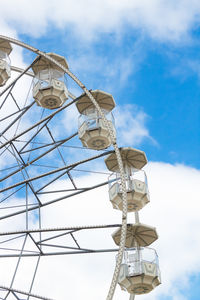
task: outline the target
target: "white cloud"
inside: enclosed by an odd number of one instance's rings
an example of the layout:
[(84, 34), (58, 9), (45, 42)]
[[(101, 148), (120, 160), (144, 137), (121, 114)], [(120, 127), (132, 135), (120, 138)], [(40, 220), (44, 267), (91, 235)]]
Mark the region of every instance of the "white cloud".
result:
[[(187, 286), (190, 276), (199, 271), (200, 263), (199, 259), (200, 243), (198, 238), (200, 225), (199, 214), (200, 205), (198, 200), (200, 195), (198, 185), (200, 178), (200, 171), (183, 165), (172, 165), (159, 162), (150, 162), (146, 168), (149, 184), (151, 199), (150, 203), (140, 212), (140, 222), (156, 227), (160, 238), (152, 247), (156, 249), (159, 255), (162, 279), (162, 284), (148, 295), (140, 296), (140, 300), (146, 300), (150, 298), (154, 300), (162, 299), (162, 296), (170, 296), (175, 300), (183, 300), (182, 283)], [(66, 286), (68, 298), (78, 299), (83, 298), (100, 300), (105, 299), (111, 280), (115, 259), (115, 253), (109, 254), (97, 254), (42, 258), (34, 287), (34, 292), (58, 299), (66, 299)], [(72, 198), (64, 200), (54, 205), (42, 209), (42, 227), (57, 227), (65, 225), (74, 225), (118, 223), (122, 220), (120, 212), (113, 210), (108, 198), (107, 187)], [(111, 229), (101, 234), (98, 230), (94, 236), (91, 232), (78, 239), (82, 245), (86, 247), (90, 245), (98, 245), (98, 247), (114, 247), (110, 234), (115, 230)], [(103, 175), (89, 175), (79, 178), (77, 176), (76, 183), (83, 185), (91, 185), (105, 179)], [(127, 300), (128, 294), (117, 288), (114, 300)], [(54, 190), (61, 187), (67, 182), (59, 181), (53, 185)], [(23, 276), (19, 278), (16, 283), (23, 289)], [(26, 273), (29, 274), (29, 264), (32, 260), (26, 259)], [(132, 213), (129, 217), (129, 221), (133, 218)], [(0, 261), (2, 268), (4, 263)], [(48, 273), (48, 280), (45, 279)]]
[(48, 28), (50, 22), (58, 28), (74, 28), (74, 32), (84, 39), (96, 38), (99, 33), (107, 33), (114, 32), (118, 33), (123, 30), (124, 25), (129, 25), (134, 29), (139, 29), (154, 39), (159, 40), (181, 42), (183, 38), (187, 37), (192, 27), (199, 20), (200, 10), (200, 6), (199, 1), (195, 0), (188, 1), (184, 0), (175, 1), (155, 0), (150, 1), (144, 0), (134, 0), (119, 1), (109, 0), (93, 1), (89, 0), (85, 1), (81, 0), (77, 1), (54, 1), (42, 1), (36, 0), (33, 5), (24, 1), (8, 0), (1, 8), (1, 19), (6, 23), (10, 24), (15, 27), (18, 31), (34, 36), (41, 36)]
[(64, 114), (64, 118), (62, 119), (61, 126), (65, 128), (67, 134), (72, 134), (78, 131), (78, 120), (79, 114), (77, 109), (75, 105), (71, 105), (67, 110), (65, 110)]
[[(99, 89), (103, 90), (107, 92), (111, 92), (115, 91), (115, 94), (122, 87), (126, 86), (129, 79), (131, 75), (136, 73), (141, 63), (144, 59), (146, 51), (144, 48), (142, 39), (138, 39), (135, 43), (120, 53), (117, 54), (117, 56), (113, 55), (104, 56), (97, 53), (95, 48), (91, 47), (86, 47), (83, 54), (82, 48), (77, 48), (77, 51), (70, 54), (69, 60), (69, 64), (74, 73), (78, 74), (79, 78), (92, 89)], [(134, 87), (134, 82), (129, 83), (133, 89)]]
[(147, 114), (138, 108), (136, 105), (127, 104), (125, 105), (117, 106), (115, 112), (114, 112), (117, 131), (118, 140), (120, 144), (120, 146), (136, 146), (146, 139), (154, 143), (155, 144), (156, 143), (152, 137), (151, 137), (148, 129), (146, 126), (146, 122), (148, 118)]
[(177, 76), (180, 78), (184, 81), (190, 77), (191, 77), (194, 75), (196, 75), (198, 79), (199, 83), (200, 81), (200, 64), (199, 59), (195, 59), (191, 57), (186, 58), (180, 59), (179, 63), (173, 67), (172, 72), (171, 72), (173, 76)]
[(200, 263), (199, 259), (200, 243), (198, 237), (198, 229), (200, 224), (198, 211), (199, 213), (200, 204), (198, 200), (200, 195), (198, 185), (200, 178), (200, 171), (183, 165), (173, 165), (161, 163), (150, 163), (147, 168), (147, 172), (149, 181), (150, 188), (151, 202), (141, 213), (142, 217), (141, 220), (156, 225), (160, 239), (156, 243), (156, 247), (159, 253), (163, 285), (159, 288), (158, 295), (163, 293), (176, 299), (176, 293), (180, 294), (180, 300), (183, 296), (181, 290), (183, 281), (186, 288), (189, 280), (189, 276), (199, 271)]
[[(130, 76), (137, 71), (139, 66), (144, 59), (149, 45), (144, 43), (145, 37), (149, 37), (160, 42), (172, 42), (177, 44), (191, 40), (190, 33), (198, 20), (200, 13), (200, 5), (198, 1), (193, 0), (188, 4), (187, 0), (171, 1), (146, 0), (124, 1), (116, 1), (112, 0), (94, 1), (89, 0), (85, 1), (73, 1), (69, 0), (65, 1), (34, 1), (34, 5), (23, 1), (9, 0), (1, 7), (0, 16), (1, 21), (0, 32), (5, 35), (17, 37), (17, 34), (28, 34), (30, 37), (35, 36), (39, 37), (43, 36), (52, 25), (59, 30), (62, 29), (69, 31), (69, 50), (70, 48), (70, 36), (77, 36), (77, 50), (71, 53), (69, 59), (70, 67), (87, 85), (94, 89), (98, 86), (102, 86), (105, 91), (111, 92), (125, 85)], [(116, 56), (110, 57), (106, 57), (98, 54), (88, 41), (102, 40), (102, 33), (114, 33), (116, 45), (122, 39), (125, 32), (131, 33), (135, 36), (137, 36), (135, 43), (133, 43)], [(190, 66), (193, 71), (199, 73), (196, 63)], [(185, 72), (181, 67), (181, 74)], [(131, 82), (131, 86), (134, 87), (134, 82)], [(109, 35), (105, 36), (109, 39)]]

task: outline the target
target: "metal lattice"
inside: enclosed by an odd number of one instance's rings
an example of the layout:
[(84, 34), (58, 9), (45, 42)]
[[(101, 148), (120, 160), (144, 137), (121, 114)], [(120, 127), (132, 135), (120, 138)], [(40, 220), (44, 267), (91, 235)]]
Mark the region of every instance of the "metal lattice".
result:
[[(26, 68), (12, 66), (12, 70), (18, 75), (0, 92), (0, 108), (2, 113), (0, 119), (0, 151), (1, 175), (0, 179), (1, 189), (1, 210), (0, 221), (3, 225), (0, 234), (0, 258), (4, 259), (11, 258), (16, 259), (9, 286), (0, 285), (0, 299), (37, 299), (50, 299), (46, 297), (35, 295), (32, 291), (41, 257), (49, 256), (110, 252), (118, 252), (116, 265), (108, 294), (107, 300), (112, 300), (117, 281), (125, 243), (127, 216), (126, 191), (123, 166), (120, 154), (113, 131), (100, 107), (91, 93), (84, 85), (69, 69), (65, 68), (57, 61), (45, 53), (33, 47), (16, 40), (2, 36), (0, 38), (13, 44), (24, 48), (33, 53), (45, 58), (61, 68), (65, 72), (65, 76), (70, 78), (82, 89), (92, 102), (106, 125), (110, 135), (113, 147), (99, 152), (81, 147), (78, 143), (78, 131), (68, 134), (56, 125), (59, 119), (63, 118), (65, 111), (74, 105), (78, 99), (69, 91), (69, 100), (61, 107), (53, 111), (43, 109), (37, 106), (31, 95), (33, 73), (31, 71), (32, 63)], [(59, 228), (42, 228), (42, 216), (46, 208), (66, 199), (72, 199), (86, 193), (107, 185), (109, 172), (105, 174), (92, 168), (92, 164), (97, 161), (100, 165), (104, 157), (112, 152), (116, 153), (121, 180), (123, 204), (122, 219), (122, 224), (92, 225), (63, 227)], [(119, 248), (105, 249), (88, 248), (82, 247), (78, 239), (78, 234), (87, 231), (107, 230), (114, 227), (121, 227), (121, 238)], [(28, 291), (22, 291), (14, 287), (15, 281), (21, 261), (26, 257), (36, 257), (35, 265)], [(100, 181), (93, 185), (81, 185), (76, 178), (76, 174), (83, 174), (86, 172), (99, 174)], [(57, 239), (62, 237), (69, 237), (75, 245), (71, 245), (57, 243)], [(55, 184), (60, 180), (67, 181), (67, 185), (55, 190)], [(6, 230), (16, 224), (15, 220), (24, 226), (23, 230), (17, 228)], [(20, 89), (24, 89), (22, 98)], [(34, 223), (35, 229), (30, 227)], [(105, 180), (101, 180), (104, 174)], [(60, 131), (57, 136), (56, 131)]]

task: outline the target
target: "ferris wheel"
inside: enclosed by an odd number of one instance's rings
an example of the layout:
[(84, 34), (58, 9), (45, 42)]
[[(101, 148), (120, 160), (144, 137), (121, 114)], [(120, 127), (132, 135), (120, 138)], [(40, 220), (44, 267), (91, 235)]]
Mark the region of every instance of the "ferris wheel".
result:
[[(0, 204), (0, 262), (4, 262), (0, 284), (0, 299), (50, 299), (51, 295), (46, 290), (46, 295), (37, 295), (34, 288), (41, 262), (46, 257), (58, 257), (97, 253), (113, 253), (113, 261), (116, 260), (106, 300), (112, 300), (117, 283), (125, 291), (129, 293), (130, 299), (134, 299), (135, 295), (148, 293), (161, 283), (159, 266), (156, 251), (149, 247), (158, 237), (155, 227), (140, 223), (138, 212), (150, 201), (146, 174), (143, 168), (147, 163), (147, 158), (143, 151), (128, 147), (118, 148), (116, 139), (117, 135), (112, 111), (116, 105), (112, 95), (102, 90), (88, 90), (82, 82), (70, 71), (67, 60), (63, 56), (53, 53), (46, 53), (15, 39), (0, 35), (0, 187), (1, 191)], [(89, 194), (95, 191), (98, 196), (99, 189), (107, 186), (108, 192), (108, 206), (121, 212), (121, 223), (103, 225), (83, 223), (81, 217), (76, 219), (77, 225), (71, 225), (70, 221), (79, 211), (79, 216), (84, 215), (88, 207), (83, 205)], [(101, 246), (86, 245), (83, 233), (94, 232), (95, 238), (101, 230), (105, 236), (109, 235), (111, 229), (112, 233), (110, 239), (115, 246), (108, 248)], [(10, 53), (18, 47), (27, 52), (28, 66), (14, 66), (10, 60)], [(73, 213), (59, 211), (56, 215), (50, 215), (50, 208), (66, 200), (73, 202)], [(23, 289), (19, 283), (21, 271), (31, 259), (32, 265), (28, 282)], [(66, 214), (66, 223), (59, 227), (53, 222), (61, 217), (59, 214)], [(135, 213), (135, 223), (127, 224), (127, 217), (128, 213)], [(74, 118), (67, 118), (70, 108), (79, 115), (78, 120)], [(71, 90), (76, 90), (79, 96), (75, 96)], [(77, 203), (81, 198), (81, 204)], [(49, 224), (47, 228), (43, 226)]]

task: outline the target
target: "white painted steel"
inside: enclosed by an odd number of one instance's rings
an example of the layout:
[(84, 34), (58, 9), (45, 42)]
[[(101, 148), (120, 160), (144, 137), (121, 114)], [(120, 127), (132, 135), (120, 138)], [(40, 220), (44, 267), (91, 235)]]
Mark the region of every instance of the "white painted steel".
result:
[[(125, 246), (127, 222), (127, 199), (126, 190), (125, 177), (123, 165), (119, 149), (117, 145), (116, 138), (112, 128), (109, 123), (97, 102), (93, 96), (90, 92), (85, 86), (69, 69), (65, 67), (52, 57), (36, 48), (15, 39), (0, 35), (0, 39), (4, 40), (9, 42), (27, 49), (35, 53), (53, 63), (62, 70), (76, 82), (79, 86), (85, 93), (94, 105), (104, 122), (109, 132), (111, 140), (113, 146), (115, 151), (118, 164), (119, 172), (121, 180), (122, 192), (123, 209), (122, 210), (122, 219), (121, 236), (116, 264), (113, 276), (106, 300), (112, 300), (115, 290), (117, 282), (123, 255), (124, 248)], [(45, 298), (40, 298), (43, 299)]]

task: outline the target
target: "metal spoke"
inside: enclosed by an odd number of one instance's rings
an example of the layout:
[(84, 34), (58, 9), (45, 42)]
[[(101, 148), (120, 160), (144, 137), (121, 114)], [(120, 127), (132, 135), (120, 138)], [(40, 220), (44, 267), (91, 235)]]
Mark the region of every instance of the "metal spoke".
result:
[(98, 225), (80, 226), (67, 227), (53, 228), (46, 228), (36, 229), (22, 230), (16, 231), (4, 232), (0, 232), (0, 236), (9, 235), (18, 234), (22, 234), (22, 233), (26, 234), (31, 233), (46, 232), (50, 232), (74, 230), (79, 230), (90, 229), (88, 230), (95, 229), (106, 229), (110, 228), (121, 227), (121, 224), (108, 224), (106, 225)]
[[(71, 105), (76, 102), (76, 99), (58, 109), (54, 112), (48, 116), (37, 122), (32, 126), (28, 128), (22, 132), (18, 134), (12, 138), (2, 145), (1, 144), (0, 149), (5, 147), (8, 144), (18, 138), (22, 136), (36, 127), (50, 118), (54, 116), (63, 110)], [(29, 106), (31, 106), (36, 102), (34, 102)]]
[(53, 300), (55, 299), (46, 298), (48, 297), (41, 296), (27, 292), (20, 290), (4, 286), (0, 284), (0, 288), (4, 290), (17, 293), (28, 296), (38, 299), (47, 300)]
[(32, 211), (41, 207), (44, 207), (68, 198), (70, 198), (74, 196), (78, 195), (86, 191), (89, 191), (103, 186), (108, 184), (108, 181), (101, 183), (88, 188), (86, 189), (88, 190), (81, 190), (76, 192), (69, 195), (68, 195), (54, 199), (50, 201), (40, 204), (42, 205), (37, 205), (31, 208), (30, 208), (13, 213), (0, 217), (0, 220), (6, 219), (20, 214), (26, 213), (28, 211)]
[(20, 168), (14, 171), (0, 180), (0, 182), (18, 173), (19, 172), (20, 172), (24, 169), (30, 165), (43, 157), (54, 150), (58, 147), (59, 147), (59, 145), (69, 140), (78, 134), (76, 133), (71, 136), (67, 138), (63, 141), (58, 144), (54, 145), (53, 147), (37, 157), (31, 161), (28, 162), (23, 164), (23, 167)]
[[(97, 155), (86, 159), (81, 161), (76, 162), (67, 166), (61, 167), (43, 174), (30, 178), (26, 180), (22, 181), (10, 186), (11, 187), (7, 187), (1, 190), (0, 191), (1, 192), (3, 192), (18, 186), (22, 184), (24, 184), (30, 181), (33, 181), (39, 179), (43, 177), (48, 176), (53, 174), (64, 170), (67, 169), (71, 168), (84, 163), (91, 161), (104, 156), (108, 154), (107, 153), (103, 153), (98, 155)], [(25, 164), (25, 166), (27, 166), (31, 164), (31, 162), (28, 163), (30, 164)], [(109, 151), (109, 153), (113, 153), (113, 151)], [(20, 172), (24, 167), (19, 170)], [(1, 179), (0, 182), (4, 180), (2, 179)]]

